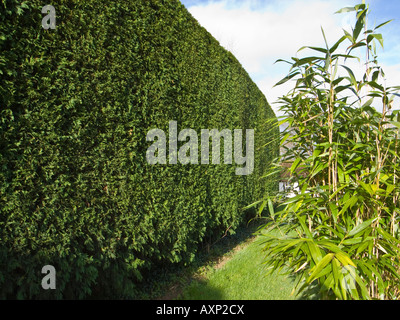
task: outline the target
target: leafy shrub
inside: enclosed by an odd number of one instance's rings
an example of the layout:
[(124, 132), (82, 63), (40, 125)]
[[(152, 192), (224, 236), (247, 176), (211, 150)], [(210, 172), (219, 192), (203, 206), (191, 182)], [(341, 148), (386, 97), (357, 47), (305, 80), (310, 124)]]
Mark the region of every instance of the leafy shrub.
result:
[[(320, 287), (321, 298), (329, 299), (398, 299), (400, 278), (399, 195), (399, 110), (395, 110), (395, 99), (400, 88), (382, 85), (385, 75), (378, 63), (375, 40), (383, 46), (382, 35), (376, 32), (388, 22), (371, 29), (367, 27), (368, 5), (363, 3), (351, 8), (344, 8), (338, 12), (356, 12), (356, 25), (330, 47), (326, 41), (326, 48), (306, 47), (318, 55), (302, 58), (293, 58), (289, 75), (279, 83), (294, 79), (296, 83), (292, 91), (280, 99), (287, 116), (283, 121), (289, 125), (282, 135), (282, 144), (287, 138), (293, 147), (288, 149), (284, 160), (292, 163), (287, 169), (292, 177), (292, 181), (299, 183), (299, 190), (294, 197), (284, 201), (279, 212), (271, 211), (272, 220), (268, 227), (276, 231), (265, 238), (268, 255), (267, 265), (275, 270), (284, 268), (296, 277), (300, 293), (316, 284)], [(346, 63), (358, 57), (352, 55), (359, 48), (366, 49), (365, 71), (360, 79)], [(346, 50), (340, 51), (344, 43)], [(273, 203), (270, 198), (266, 203)]]
[[(143, 278), (145, 270), (169, 263), (190, 263), (203, 240), (219, 236), (227, 230), (233, 232), (244, 220), (243, 207), (267, 190), (276, 188), (276, 181), (259, 179), (278, 150), (278, 145), (263, 146), (277, 131), (265, 134), (266, 120), (276, 118), (265, 98), (232, 54), (223, 49), (177, 0), (98, 1), (59, 0), (56, 5), (56, 29), (44, 30), (41, 26), (43, 3), (37, 0), (27, 1), (5, 0), (0, 5), (0, 150), (0, 297), (35, 298), (135, 297), (135, 285)], [(254, 128), (256, 141), (255, 170), (251, 176), (235, 176), (235, 165), (148, 165), (145, 156), (149, 144), (145, 136), (150, 129), (159, 128), (167, 132), (169, 120), (177, 120), (179, 128), (206, 129), (221, 129)], [(47, 264), (54, 265), (57, 272), (57, 289), (46, 291), (41, 288), (41, 268)]]

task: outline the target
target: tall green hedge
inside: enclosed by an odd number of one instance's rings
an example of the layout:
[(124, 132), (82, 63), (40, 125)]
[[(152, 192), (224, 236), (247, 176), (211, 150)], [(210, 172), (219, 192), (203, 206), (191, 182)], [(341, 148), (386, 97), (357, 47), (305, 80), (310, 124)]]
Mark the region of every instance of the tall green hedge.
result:
[[(41, 27), (43, 1), (3, 0), (0, 6), (0, 298), (83, 298), (87, 297), (134, 298), (136, 284), (140, 282), (146, 270), (168, 263), (189, 263), (203, 241), (223, 235), (226, 230), (233, 231), (243, 222), (245, 214), (240, 208), (260, 198), (266, 188), (276, 188), (276, 182), (260, 178), (279, 149), (276, 145), (263, 147), (277, 132), (269, 132), (265, 121), (275, 117), (265, 98), (233, 55), (224, 49), (188, 12), (178, 0), (58, 0), (53, 3), (56, 10), (56, 30)], [(146, 141), (146, 133), (153, 128), (163, 129), (167, 134), (169, 120), (176, 120), (181, 129), (255, 129), (255, 171), (249, 176), (235, 176), (236, 165), (148, 165), (145, 156), (150, 143)], [(44, 290), (41, 286), (41, 268), (48, 263), (56, 268), (56, 290)]]

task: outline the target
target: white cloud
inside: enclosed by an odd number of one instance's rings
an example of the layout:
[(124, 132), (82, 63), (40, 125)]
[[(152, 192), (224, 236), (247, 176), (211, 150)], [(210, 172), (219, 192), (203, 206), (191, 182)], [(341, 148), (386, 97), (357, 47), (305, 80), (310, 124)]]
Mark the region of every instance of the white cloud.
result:
[[(283, 63), (273, 64), (278, 58), (287, 60), (296, 55), (297, 50), (304, 45), (325, 47), (321, 29), (323, 27), (330, 46), (343, 35), (342, 28), (350, 29), (354, 19), (351, 14), (333, 14), (342, 7), (353, 6), (360, 1), (356, 0), (339, 0), (335, 1), (319, 0), (272, 0), (263, 2), (252, 0), (235, 1), (221, 0), (187, 8), (194, 17), (227, 49), (233, 53), (250, 75), (265, 95), (276, 112), (277, 106), (273, 104), (276, 100), (290, 89), (290, 85), (273, 88), (271, 87), (287, 74), (289, 65)], [(400, 79), (399, 66), (385, 67), (388, 78)]]
[(229, 0), (211, 3), (208, 5), (191, 7), (190, 11), (201, 24), (220, 41), (222, 45), (233, 53), (246, 68), (250, 72), (258, 72), (262, 65), (275, 62), (266, 60), (271, 57), (278, 58), (294, 54), (299, 47), (305, 44), (321, 44), (322, 39), (320, 25), (324, 26), (328, 36), (337, 34), (340, 29), (339, 23), (342, 18), (332, 15), (338, 5), (331, 2), (319, 1), (295, 1), (282, 12), (273, 9), (269, 6), (263, 10), (253, 11), (250, 5), (251, 1), (242, 1), (240, 6), (228, 9)]

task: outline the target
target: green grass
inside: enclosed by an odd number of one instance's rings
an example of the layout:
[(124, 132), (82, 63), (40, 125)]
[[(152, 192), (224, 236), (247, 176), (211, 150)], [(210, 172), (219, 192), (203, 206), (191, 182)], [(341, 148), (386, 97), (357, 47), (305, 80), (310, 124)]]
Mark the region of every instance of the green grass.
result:
[(159, 268), (145, 275), (144, 280), (141, 284), (140, 294), (138, 294), (138, 300), (174, 300), (178, 299), (183, 300), (283, 300), (306, 299), (319, 299), (317, 287), (298, 296), (290, 295), (295, 285), (292, 277), (279, 274), (268, 275), (263, 265), (265, 254), (262, 249), (262, 236), (253, 237), (256, 230), (262, 225), (263, 221), (255, 221), (238, 229), (235, 234), (224, 237), (203, 248), (192, 263), (188, 265), (163, 265)]
[(294, 282), (289, 277), (278, 274), (266, 275), (266, 271), (263, 265), (264, 256), (260, 242), (260, 236), (254, 240), (248, 241), (238, 250), (234, 250), (226, 259), (222, 266), (218, 267), (221, 263), (208, 268), (204, 271), (196, 276), (194, 280), (184, 288), (182, 294), (177, 298), (183, 300), (293, 300), (297, 298), (291, 294), (294, 286)]

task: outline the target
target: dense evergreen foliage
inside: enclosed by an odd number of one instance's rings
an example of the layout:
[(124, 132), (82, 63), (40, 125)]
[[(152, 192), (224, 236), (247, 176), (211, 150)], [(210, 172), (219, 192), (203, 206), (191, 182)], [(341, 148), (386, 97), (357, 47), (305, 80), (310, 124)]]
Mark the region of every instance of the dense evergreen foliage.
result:
[[(141, 280), (144, 271), (168, 263), (189, 263), (203, 242), (233, 231), (245, 220), (246, 214), (242, 208), (276, 186), (276, 182), (260, 178), (266, 171), (271, 159), (277, 156), (278, 146), (273, 144), (265, 145), (278, 134), (277, 129), (271, 131), (267, 120), (276, 118), (265, 98), (233, 55), (222, 47), (190, 14), (178, 0), (84, 0), (60, 0), (53, 4), (56, 10), (56, 30), (41, 27), (43, 2), (37, 0), (27, 1), (5, 0), (0, 5), (0, 298), (83, 298), (88, 297), (135, 298), (135, 285)], [(255, 170), (250, 176), (236, 176), (237, 165), (148, 165), (145, 156), (150, 143), (146, 141), (147, 131), (158, 127), (167, 133), (169, 120), (177, 120), (180, 129), (255, 129)], [(42, 266), (52, 264), (57, 272), (57, 290), (46, 290), (41, 288)]]

